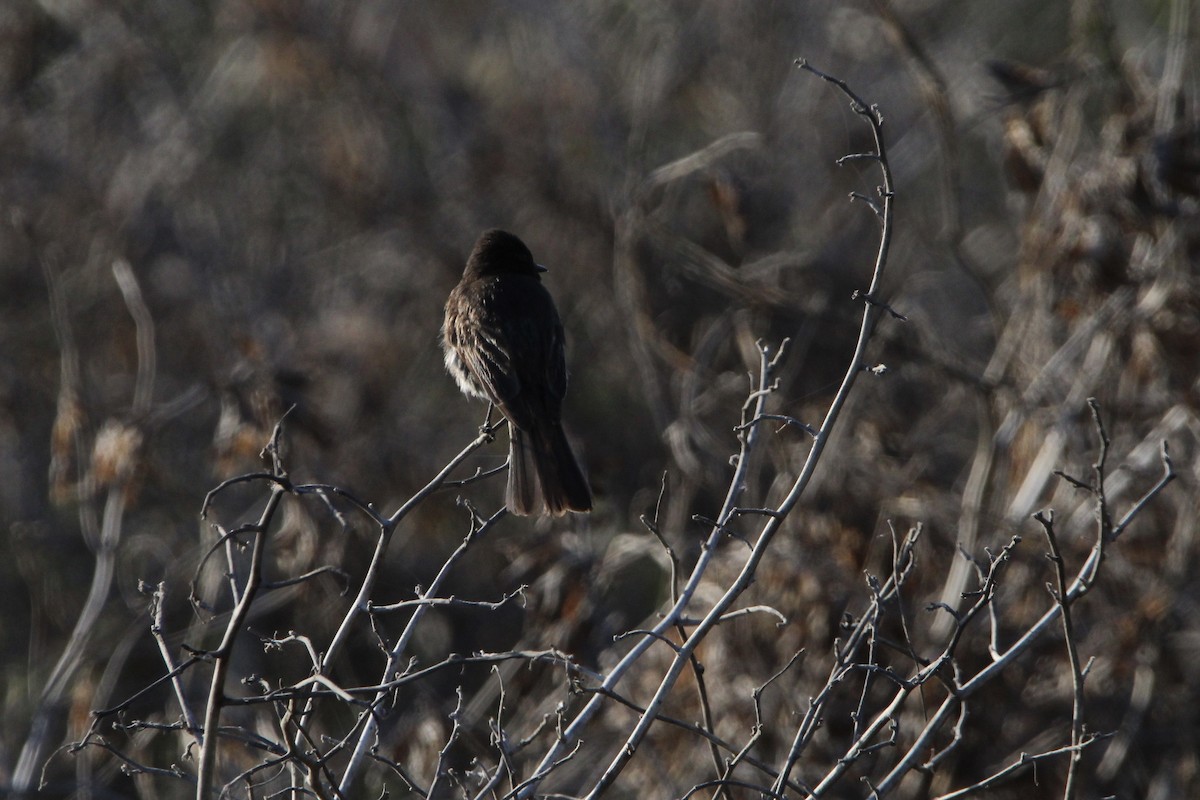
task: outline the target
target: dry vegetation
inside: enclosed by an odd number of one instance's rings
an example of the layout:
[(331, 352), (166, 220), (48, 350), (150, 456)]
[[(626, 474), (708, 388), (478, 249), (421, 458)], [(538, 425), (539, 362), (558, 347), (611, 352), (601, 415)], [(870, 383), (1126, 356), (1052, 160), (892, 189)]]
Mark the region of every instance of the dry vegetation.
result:
[[(0, 789), (49, 797), (483, 797), (1184, 797), (1200, 795), (1200, 580), (1196, 569), (1200, 424), (1200, 16), (1190, 3), (718, 2), (438, 3), (237, 1), (82, 3), (12, 0), (0, 7), (0, 590), (3, 594)], [(531, 521), (499, 513), (505, 432), (477, 430), (484, 410), (458, 396), (437, 349), (442, 304), (478, 231), (496, 225), (518, 232), (542, 263), (568, 330), (572, 384), (566, 415), (597, 493), (588, 518)], [(793, 67), (798, 55), (850, 87)]]

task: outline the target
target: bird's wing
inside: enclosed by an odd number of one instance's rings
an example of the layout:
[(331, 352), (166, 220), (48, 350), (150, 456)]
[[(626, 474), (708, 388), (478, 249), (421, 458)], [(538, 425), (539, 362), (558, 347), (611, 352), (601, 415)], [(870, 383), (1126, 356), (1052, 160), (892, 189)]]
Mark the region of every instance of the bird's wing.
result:
[(510, 281), (492, 284), (475, 305), (477, 313), (461, 318), (456, 332), (458, 356), (491, 401), (518, 427), (532, 431), (539, 423), (558, 420), (566, 385), (562, 326), (548, 293), (537, 283)]
[(565, 335), (563, 327), (559, 320), (555, 319), (547, 355), (548, 386), (554, 397), (561, 402), (565, 396), (567, 388), (568, 376), (565, 361)]
[(521, 383), (513, 368), (509, 350), (501, 331), (484, 323), (460, 338), (466, 346), (458, 348), (459, 357), (484, 390), (490, 400), (502, 409), (521, 392)]

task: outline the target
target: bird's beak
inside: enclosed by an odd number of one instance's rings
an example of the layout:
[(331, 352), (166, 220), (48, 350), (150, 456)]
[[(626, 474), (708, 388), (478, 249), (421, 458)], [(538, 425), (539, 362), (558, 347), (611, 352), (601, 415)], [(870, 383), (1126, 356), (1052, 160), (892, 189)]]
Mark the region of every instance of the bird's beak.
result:
[(547, 272), (548, 268), (540, 264), (535, 263), (535, 267), (538, 272)]

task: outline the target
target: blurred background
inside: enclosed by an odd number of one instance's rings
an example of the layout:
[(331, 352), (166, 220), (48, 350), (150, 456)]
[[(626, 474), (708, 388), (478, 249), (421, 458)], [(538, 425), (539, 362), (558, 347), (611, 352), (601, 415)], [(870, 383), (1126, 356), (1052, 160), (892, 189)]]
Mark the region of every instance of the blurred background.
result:
[[(761, 683), (801, 645), (827, 651), (839, 617), (892, 552), (887, 526), (925, 525), (923, 596), (955, 598), (957, 546), (977, 554), (1019, 532), (1037, 539), (1027, 515), (1047, 504), (1059, 509), (1073, 564), (1092, 546), (1089, 498), (1052, 478), (1057, 468), (1087, 480), (1096, 445), (1085, 398), (1098, 396), (1113, 438), (1114, 502), (1123, 510), (1156, 479), (1158, 441), (1169, 438), (1182, 477), (1109, 555), (1110, 578), (1080, 610), (1085, 654), (1098, 656), (1094, 729), (1127, 731), (1088, 755), (1096, 793), (1168, 798), (1200, 791), (1200, 582), (1194, 577), (1200, 333), (1196, 262), (1200, 233), (1200, 131), (1196, 9), (1187, 2), (620, 2), (376, 2), (7, 0), (0, 9), (0, 639), (0, 783), (8, 783), (92, 583), (108, 488), (119, 485), (123, 506), (112, 581), (65, 689), (44, 718), (52, 747), (80, 735), (89, 712), (161, 674), (138, 582), (168, 581), (175, 629), (189, 624), (185, 585), (213, 534), (197, 515), (206, 492), (222, 479), (260, 468), (259, 451), (287, 408), (286, 460), (294, 479), (334, 483), (390, 512), (475, 436), (484, 408), (463, 398), (443, 370), (438, 336), (444, 302), (479, 231), (501, 226), (520, 235), (543, 265), (568, 333), (568, 425), (595, 488), (597, 510), (585, 520), (506, 520), (457, 578), (456, 591), (491, 597), (526, 582), (538, 600), (483, 632), (471, 615), (433, 615), (448, 650), (505, 647), (522, 636), (599, 660), (614, 631), (635, 625), (667, 595), (660, 560), (637, 518), (659, 509), (661, 527), (686, 555), (720, 505), (758, 341), (791, 341), (771, 410), (818, 424), (849, 357), (878, 239), (876, 215), (850, 192), (875, 197), (875, 165), (834, 159), (871, 148), (869, 132), (837, 92), (792, 64), (801, 55), (881, 106), (897, 190), (897, 224), (883, 295), (908, 321), (883, 320), (871, 357), (890, 371), (863, 378), (812, 489), (754, 595), (797, 618), (791, 629), (735, 628), (728, 646)], [(503, 479), (434, 495), (397, 534), (384, 601), (402, 599), (430, 575), (466, 530), (459, 493), (486, 510), (499, 506)], [(996, 697), (1012, 702), (1006, 738), (982, 741), (949, 772), (978, 778), (1070, 715), (1069, 690), (1022, 694), (1039, 665), (1031, 660)], [(281, 575), (332, 562), (360, 575), (375, 534), (311, 508), (290, 518), (273, 553)], [(785, 430), (753, 468), (753, 496), (777, 501), (794, 479), (808, 442)], [(1022, 553), (1011, 577), (1013, 627), (1046, 607), (1041, 540)], [(317, 580), (256, 624), (285, 631), (290, 609), (329, 603), (328, 629), (345, 608), (337, 581)], [(73, 760), (59, 755), (49, 772), (55, 797), (75, 792)], [(504, 441), (472, 457), (468, 470), (502, 465)]]

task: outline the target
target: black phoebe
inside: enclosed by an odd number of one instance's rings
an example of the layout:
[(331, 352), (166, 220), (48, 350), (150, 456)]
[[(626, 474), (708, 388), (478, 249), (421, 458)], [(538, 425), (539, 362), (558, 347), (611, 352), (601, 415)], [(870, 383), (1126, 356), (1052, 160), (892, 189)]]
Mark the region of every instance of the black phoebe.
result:
[(568, 442), (561, 423), (561, 407), (567, 385), (563, 328), (551, 296), (538, 278), (545, 268), (535, 263), (529, 250), (519, 238), (502, 230), (488, 230), (480, 236), (468, 260), (462, 278), (447, 300), (443, 330), (446, 367), (466, 395), (485, 399), (500, 409), (510, 424), (510, 451), (506, 504), (510, 512), (521, 515), (591, 511), (591, 491)]

